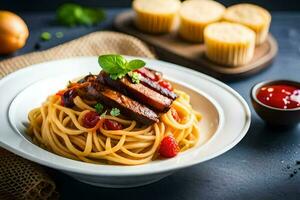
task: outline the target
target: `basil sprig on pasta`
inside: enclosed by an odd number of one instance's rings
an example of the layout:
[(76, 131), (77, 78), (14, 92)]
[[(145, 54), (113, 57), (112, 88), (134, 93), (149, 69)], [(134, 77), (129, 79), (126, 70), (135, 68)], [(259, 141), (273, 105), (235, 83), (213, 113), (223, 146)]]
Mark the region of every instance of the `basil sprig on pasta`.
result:
[[(106, 73), (108, 73), (113, 80), (119, 79), (123, 77), (130, 72), (140, 68), (144, 67), (146, 63), (143, 61), (139, 59), (135, 59), (130, 61), (128, 61), (122, 56), (120, 55), (110, 54), (108, 55), (103, 55), (99, 56), (98, 61), (99, 64)], [(135, 83), (140, 82), (137, 80), (137, 76), (132, 77), (134, 78), (133, 82)]]

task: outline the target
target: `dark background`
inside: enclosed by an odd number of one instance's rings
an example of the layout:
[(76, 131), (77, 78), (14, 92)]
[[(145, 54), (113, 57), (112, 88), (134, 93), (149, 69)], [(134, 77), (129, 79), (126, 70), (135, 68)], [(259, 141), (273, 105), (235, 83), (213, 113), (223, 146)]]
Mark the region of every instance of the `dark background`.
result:
[[(42, 11), (53, 10), (63, 3), (68, 2), (74, 2), (89, 6), (110, 7), (129, 7), (131, 3), (131, 0), (72, 0), (15, 0), (0, 0), (0, 9), (6, 9), (16, 11)], [(270, 10), (300, 10), (300, 0), (251, 0), (247, 1), (235, 0), (218, 0), (222, 3), (227, 6), (232, 4), (244, 2), (249, 2), (255, 3), (264, 7)]]

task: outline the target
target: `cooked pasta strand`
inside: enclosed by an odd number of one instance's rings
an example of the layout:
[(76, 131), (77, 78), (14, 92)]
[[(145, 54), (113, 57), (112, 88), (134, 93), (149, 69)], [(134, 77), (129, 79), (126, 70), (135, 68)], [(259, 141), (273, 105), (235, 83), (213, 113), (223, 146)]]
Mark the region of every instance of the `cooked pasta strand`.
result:
[[(120, 116), (116, 117), (108, 115), (102, 116), (100, 122), (93, 128), (85, 128), (82, 124), (82, 120), (86, 113), (96, 110), (92, 106), (98, 102), (88, 101), (77, 96), (74, 100), (75, 108), (69, 108), (62, 106), (60, 98), (56, 95), (50, 96), (40, 108), (36, 108), (29, 112), (28, 117), (30, 124), (27, 131), (34, 141), (42, 147), (57, 154), (68, 158), (91, 163), (100, 163), (130, 165), (137, 165), (146, 163), (157, 158), (159, 146), (163, 138), (167, 135), (173, 134), (179, 145), (182, 152), (196, 145), (199, 138), (199, 129), (197, 125), (201, 118), (200, 114), (192, 109), (189, 95), (179, 90), (174, 90), (179, 96), (173, 103), (171, 107), (177, 111), (182, 119), (179, 122), (174, 119), (171, 110), (161, 116), (159, 122), (149, 126), (143, 126), (135, 121), (126, 118), (126, 116)], [(123, 128), (122, 130), (107, 130), (103, 125), (103, 120), (114, 120), (121, 124)]]

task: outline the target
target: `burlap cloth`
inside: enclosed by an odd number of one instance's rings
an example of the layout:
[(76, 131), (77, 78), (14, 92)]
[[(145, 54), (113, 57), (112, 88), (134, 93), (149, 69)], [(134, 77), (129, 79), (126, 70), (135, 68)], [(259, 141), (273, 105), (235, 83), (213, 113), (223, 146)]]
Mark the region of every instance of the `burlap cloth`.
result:
[[(0, 63), (0, 78), (1, 78), (10, 73), (30, 65), (51, 60), (55, 60), (60, 59), (79, 56), (97, 56), (101, 54), (113, 53), (136, 56), (147, 57), (153, 58), (154, 55), (143, 42), (131, 36), (114, 32), (104, 31), (102, 32), (96, 32), (47, 50), (38, 52), (31, 53), (5, 60)], [(0, 148), (0, 200), (11, 199), (57, 199), (58, 195), (54, 181), (49, 176), (43, 167), (17, 156), (5, 150)]]

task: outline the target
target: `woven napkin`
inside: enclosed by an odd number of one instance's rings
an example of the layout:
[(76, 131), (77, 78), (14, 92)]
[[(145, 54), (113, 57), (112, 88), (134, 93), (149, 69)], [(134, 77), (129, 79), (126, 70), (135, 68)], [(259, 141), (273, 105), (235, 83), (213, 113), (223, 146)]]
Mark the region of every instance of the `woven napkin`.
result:
[[(23, 68), (30, 65), (47, 61), (73, 57), (80, 56), (97, 56), (101, 54), (115, 53), (119, 54), (154, 58), (154, 55), (143, 42), (131, 36), (120, 33), (105, 31), (100, 32), (95, 32), (77, 39), (50, 49), (43, 51), (31, 53), (5, 60), (0, 63), (0, 78), (19, 69)], [(47, 174), (44, 168), (36, 164), (15, 155), (5, 150), (0, 148), (0, 199), (57, 199), (58, 195), (54, 181)]]

